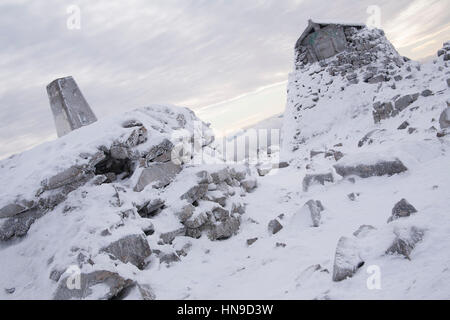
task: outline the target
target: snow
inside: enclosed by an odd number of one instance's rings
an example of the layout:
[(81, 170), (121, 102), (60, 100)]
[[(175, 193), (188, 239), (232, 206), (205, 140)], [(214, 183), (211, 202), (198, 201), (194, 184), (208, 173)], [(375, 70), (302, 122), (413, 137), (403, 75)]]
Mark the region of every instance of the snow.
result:
[[(450, 135), (439, 138), (435, 134), (440, 130), (438, 120), (450, 97), (447, 85), (448, 65), (441, 59), (422, 65), (410, 61), (397, 69), (403, 80), (386, 82), (349, 84), (345, 77), (331, 76), (318, 65), (289, 74), (288, 101), (283, 117), (275, 117), (256, 127), (277, 128), (283, 120), (281, 159), (289, 162), (289, 166), (259, 177), (255, 166), (225, 164), (214, 151), (220, 143), (209, 145), (207, 159), (214, 163), (187, 164), (168, 187), (162, 190), (149, 187), (140, 193), (132, 191), (138, 172), (132, 177), (119, 183), (96, 186), (89, 183), (69, 194), (67, 200), (33, 223), (26, 237), (0, 244), (2, 271), (0, 278), (0, 299), (51, 299), (58, 284), (48, 278), (50, 273), (78, 263), (81, 254), (94, 260), (94, 265), (82, 264), (82, 271), (109, 270), (150, 286), (158, 299), (450, 299)], [(196, 117), (189, 110), (170, 106), (152, 106), (116, 117), (105, 119), (75, 131), (62, 138), (0, 162), (0, 207), (16, 199), (33, 197), (42, 180), (76, 163), (81, 165), (85, 160), (78, 156), (83, 152), (94, 153), (100, 145), (110, 146), (119, 137), (127, 137), (133, 129), (121, 127), (125, 119), (139, 119), (149, 131), (149, 141), (137, 147), (142, 151), (171, 136), (178, 126), (175, 115), (181, 113), (187, 120), (186, 129), (189, 133), (197, 130), (193, 124)], [(205, 235), (198, 239), (180, 236), (170, 244), (159, 244), (159, 235), (183, 227), (175, 213), (187, 203), (179, 197), (199, 182), (196, 173), (205, 170), (211, 173), (223, 169), (225, 165), (241, 170), (250, 170), (258, 185), (251, 193), (246, 193), (236, 186), (234, 195), (228, 198), (226, 208), (230, 209), (232, 203), (244, 203), (246, 208), (239, 231), (235, 236), (223, 241), (211, 241)], [(184, 249), (188, 255), (179, 255), (181, 261), (165, 264), (153, 253), (148, 259), (149, 265), (142, 271), (130, 264), (115, 263), (99, 250), (124, 235), (140, 233), (151, 221), (156, 232), (146, 237), (151, 248), (168, 254)], [(339, 178), (333, 183), (312, 186), (306, 193), (302, 189), (302, 179), (309, 173), (330, 172), (334, 164), (369, 164), (399, 158), (409, 170), (400, 175), (350, 179)], [(346, 236), (358, 251), (364, 265), (350, 278), (337, 282), (332, 280), (336, 247), (340, 238)], [(419, 98), (399, 114), (375, 124), (372, 115), (372, 104), (377, 101), (392, 101), (393, 96), (421, 92), (425, 89), (433, 90), (433, 95)], [(414, 247), (409, 260), (399, 255), (385, 254), (398, 234), (406, 234), (413, 226), (424, 231), (424, 238)], [(165, 200), (167, 207), (150, 220), (135, 215), (124, 219), (122, 212), (153, 199)], [(404, 198), (419, 211), (410, 216), (387, 223), (394, 205)], [(324, 207), (319, 227), (311, 227), (309, 213), (303, 206), (311, 199), (321, 201)], [(310, 150), (332, 150), (343, 152), (344, 157), (338, 161), (323, 154), (310, 158)], [(380, 289), (371, 289), (366, 285), (374, 266), (380, 271)], [(283, 229), (274, 235), (268, 234), (268, 222), (278, 217)], [(213, 202), (201, 201), (194, 214), (212, 209)], [(416, 130), (411, 133), (396, 128), (406, 119)], [(372, 141), (358, 148), (358, 142), (373, 129)], [(319, 91), (319, 100), (313, 108), (307, 93)], [(363, 224), (374, 227), (355, 238), (353, 233)], [(127, 299), (139, 299), (139, 294), (134, 291)], [(347, 197), (351, 193), (359, 193), (353, 202)], [(252, 238), (259, 238), (250, 247), (246, 241)], [(100, 236), (106, 228), (113, 233), (108, 236)], [(16, 288), (13, 294), (6, 293), (6, 288)], [(122, 206), (114, 201), (118, 193)], [(210, 195), (219, 195), (218, 191), (210, 191)]]

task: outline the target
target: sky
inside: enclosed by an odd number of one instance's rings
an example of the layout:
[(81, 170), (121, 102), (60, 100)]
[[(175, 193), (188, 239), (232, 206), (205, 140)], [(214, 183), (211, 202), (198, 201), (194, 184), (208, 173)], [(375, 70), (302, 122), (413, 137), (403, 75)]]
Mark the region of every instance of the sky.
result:
[(287, 75), (293, 69), (294, 45), (310, 18), (317, 21), (352, 22), (365, 23), (374, 16), (373, 5), (377, 9), (376, 14), (388, 38), (402, 55), (418, 60), (434, 55), (444, 42), (450, 39), (450, 0), (338, 0), (330, 1), (304, 0), (122, 0), (0, 0), (0, 159), (57, 137), (45, 86), (56, 78), (70, 75), (74, 77), (84, 95), (99, 119), (114, 114), (156, 103), (174, 104), (191, 108), (220, 131), (231, 131), (282, 112), (284, 107)]

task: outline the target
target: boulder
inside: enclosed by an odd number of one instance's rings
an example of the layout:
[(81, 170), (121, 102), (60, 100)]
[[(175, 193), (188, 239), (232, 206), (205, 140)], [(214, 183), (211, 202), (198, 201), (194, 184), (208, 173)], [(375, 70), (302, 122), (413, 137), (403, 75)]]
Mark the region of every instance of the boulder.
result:
[(412, 227), (406, 230), (396, 230), (395, 232), (396, 236), (391, 246), (386, 250), (386, 254), (398, 254), (403, 256), (410, 261), (410, 255), (413, 249), (415, 248), (416, 244), (422, 240), (424, 235), (424, 231), (416, 227)]
[(240, 225), (240, 219), (236, 217), (232, 216), (230, 216), (224, 221), (214, 225), (209, 231), (208, 234), (208, 238), (213, 241), (218, 240), (224, 240), (229, 238), (237, 233), (239, 229)]
[(151, 255), (151, 250), (145, 237), (143, 234), (135, 234), (126, 236), (110, 244), (106, 247), (101, 250), (101, 252), (105, 252), (124, 263), (128, 263), (129, 262), (134, 265), (140, 269), (144, 268), (146, 264), (145, 261), (147, 257)]
[(247, 180), (241, 181), (241, 185), (244, 189), (246, 192), (250, 192), (254, 190), (257, 186), (257, 180), (255, 179), (245, 179)]
[(191, 218), (195, 210), (195, 207), (191, 204), (189, 204), (184, 206), (174, 214), (179, 218), (180, 222), (184, 223), (186, 221), (190, 218)]
[(30, 210), (17, 214), (14, 216), (7, 218), (0, 222), (0, 241), (6, 241), (14, 237), (22, 237), (26, 235), (31, 226), (35, 221), (37, 219), (43, 216), (47, 212), (36, 208)]
[(208, 184), (199, 184), (191, 188), (185, 193), (181, 196), (181, 200), (185, 200), (189, 203), (191, 204), (203, 197), (208, 191)]
[(355, 237), (360, 238), (361, 238), (365, 236), (371, 231), (376, 229), (376, 228), (370, 225), (361, 225), (353, 234)]
[(450, 128), (450, 107), (447, 107), (441, 114), (439, 120), (439, 122), (441, 129), (445, 129)]
[(404, 121), (397, 129), (399, 130), (403, 130), (405, 129), (410, 125), (408, 121)]
[(159, 162), (150, 164), (148, 168), (143, 169), (136, 185), (133, 191), (139, 192), (143, 191), (147, 185), (152, 184), (154, 188), (162, 188), (170, 184), (174, 178), (181, 170), (181, 166), (175, 164), (171, 162), (160, 163)]
[(283, 227), (280, 222), (276, 219), (274, 219), (270, 221), (268, 225), (268, 230), (270, 234), (275, 234), (279, 232)]
[(131, 288), (134, 284), (132, 280), (124, 278), (117, 273), (109, 271), (102, 270), (98, 271), (94, 271), (90, 273), (80, 273), (80, 288), (72, 287), (75, 283), (70, 283), (72, 279), (70, 275), (61, 279), (54, 295), (54, 300), (72, 300), (74, 299), (79, 300), (83, 299), (102, 300), (110, 300), (119, 297), (127, 288)]
[(394, 109), (394, 108), (391, 102), (386, 102), (382, 103), (380, 102), (376, 102), (373, 106), (373, 112), (372, 112), (374, 120), (375, 123), (379, 123), (381, 120), (388, 119), (388, 118), (396, 116), (398, 114), (398, 110)]
[(388, 221), (387, 220), (388, 223), (400, 218), (407, 217), (414, 213), (418, 212), (417, 211), (406, 199), (401, 199), (398, 203), (397, 202), (392, 210), (392, 214)]
[(295, 224), (297, 224), (301, 221), (308, 226), (315, 227), (319, 227), (321, 218), (321, 213), (324, 209), (322, 204), (320, 201), (312, 200), (307, 201), (298, 213), (294, 216)]
[(171, 154), (174, 147), (174, 145), (170, 140), (166, 139), (164, 139), (161, 143), (157, 145), (152, 147), (146, 156), (146, 161), (149, 162), (167, 162), (171, 160)]
[(326, 182), (334, 183), (334, 178), (332, 173), (326, 173), (324, 174), (307, 174), (304, 178), (302, 183), (303, 187), (303, 191), (308, 191), (308, 190), (311, 185), (318, 184), (325, 185), (325, 181)]
[(385, 175), (390, 176), (404, 172), (408, 170), (404, 165), (398, 158), (394, 160), (390, 160), (378, 161), (377, 163), (368, 165), (363, 164), (353, 165), (334, 165), (336, 172), (340, 175), (344, 177), (355, 175), (362, 178), (366, 178), (376, 176), (383, 176)]
[(360, 256), (358, 247), (356, 241), (353, 239), (345, 237), (341, 237), (338, 242), (335, 255), (334, 266), (333, 271), (333, 275), (332, 279), (337, 282), (353, 276), (357, 271), (361, 267), (364, 265), (364, 262)]
[(402, 96), (395, 100), (395, 108), (396, 110), (401, 111), (403, 110), (416, 101), (419, 95), (419, 93), (415, 93), (417, 94), (410, 94)]
[(163, 200), (159, 199), (155, 199), (145, 203), (143, 206), (138, 207), (138, 213), (141, 217), (145, 218), (152, 217), (156, 216), (164, 207), (165, 206), (165, 202)]
[(0, 219), (2, 218), (6, 218), (11, 217), (26, 211), (28, 208), (22, 205), (14, 203), (12, 203), (0, 208)]
[(170, 253), (168, 253), (164, 254), (159, 257), (160, 263), (164, 263), (167, 265), (171, 264), (171, 263), (180, 261), (180, 257), (174, 252)]
[(91, 175), (87, 175), (85, 171), (83, 166), (73, 166), (55, 175), (50, 178), (45, 180), (41, 183), (45, 190), (53, 190), (70, 184), (74, 184), (92, 177)]
[(163, 232), (160, 236), (161, 241), (162, 239), (163, 244), (172, 244), (173, 240), (178, 236), (184, 236), (186, 233), (186, 228), (179, 228), (179, 229), (172, 231), (164, 233)]

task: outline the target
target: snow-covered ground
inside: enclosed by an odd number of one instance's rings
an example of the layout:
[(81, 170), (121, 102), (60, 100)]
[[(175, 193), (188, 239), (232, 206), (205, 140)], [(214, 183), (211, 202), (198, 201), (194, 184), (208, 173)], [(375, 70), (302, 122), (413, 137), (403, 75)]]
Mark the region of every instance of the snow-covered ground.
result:
[[(152, 106), (82, 128), (62, 138), (0, 162), (0, 264), (0, 299), (102, 298), (155, 299), (450, 299), (450, 132), (443, 112), (450, 105), (449, 43), (434, 61), (421, 64), (401, 58), (380, 31), (363, 30), (353, 36), (355, 50), (322, 62), (299, 67), (289, 75), (287, 108), (283, 116), (275, 116), (249, 129), (282, 129), (282, 147), (280, 152), (274, 149), (268, 159), (282, 159), (278, 169), (263, 163), (247, 165), (226, 163), (220, 141), (212, 142), (211, 129), (188, 110), (170, 106)], [(348, 59), (357, 59), (368, 51), (373, 59), (367, 64), (349, 66)], [(188, 153), (175, 164), (166, 160), (175, 148)], [(75, 280), (81, 275), (81, 289), (68, 289), (68, 279)], [(190, 157), (203, 150), (203, 162)], [(203, 138), (190, 150), (190, 144), (200, 134)], [(176, 142), (171, 146), (166, 139)]]

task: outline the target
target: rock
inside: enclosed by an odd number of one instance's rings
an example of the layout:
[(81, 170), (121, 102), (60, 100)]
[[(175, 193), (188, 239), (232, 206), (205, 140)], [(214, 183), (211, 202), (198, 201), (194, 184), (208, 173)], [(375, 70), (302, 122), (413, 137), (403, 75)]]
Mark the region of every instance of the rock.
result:
[(14, 294), (15, 290), (14, 286), (13, 288), (5, 288), (4, 290), (6, 294)]
[(101, 250), (101, 252), (105, 252), (111, 255), (125, 264), (129, 262), (134, 265), (140, 269), (144, 268), (146, 264), (145, 261), (147, 257), (151, 255), (151, 250), (145, 237), (143, 234), (135, 234), (126, 236), (112, 243), (106, 247)]
[(361, 238), (365, 236), (371, 231), (376, 229), (376, 228), (370, 225), (362, 225), (352, 234), (356, 237)]
[(279, 169), (289, 167), (289, 163), (284, 161), (283, 162), (279, 162), (277, 168), (281, 168)]
[(450, 78), (446, 80), (448, 88), (449, 87), (450, 87)]
[(122, 160), (128, 159), (130, 157), (129, 155), (129, 151), (127, 147), (120, 145), (113, 145), (110, 150), (110, 155), (113, 159)]
[(169, 140), (168, 139), (164, 139), (161, 143), (151, 148), (146, 157), (147, 164), (149, 162), (167, 162), (171, 160), (171, 154), (174, 147), (173, 143)]
[(199, 178), (198, 183), (203, 184), (208, 184), (213, 182), (213, 180), (211, 176), (207, 171), (203, 170), (196, 173), (196, 176)]
[(136, 283), (135, 284), (129, 287), (121, 292), (120, 296), (116, 297), (116, 299), (131, 300), (155, 300), (156, 298), (155, 294), (153, 293), (152, 289), (149, 285)]
[(160, 238), (164, 244), (172, 244), (173, 240), (178, 236), (184, 236), (186, 233), (186, 228), (181, 228), (170, 232), (162, 233), (160, 236)]
[(397, 129), (399, 130), (403, 130), (405, 129), (410, 125), (408, 121), (404, 121)]
[(221, 170), (213, 173), (211, 173), (211, 176), (214, 184), (219, 184), (222, 182), (227, 182), (227, 184), (230, 184), (232, 178), (230, 173), (228, 169), (226, 168), (225, 168)]
[(218, 190), (214, 190), (216, 191), (209, 191), (204, 195), (202, 199), (220, 204), (221, 206), (225, 206), (227, 197), (224, 194), (224, 193)]
[(165, 202), (163, 200), (159, 199), (155, 199), (145, 203), (143, 206), (139, 207), (137, 211), (140, 216), (144, 218), (153, 217), (157, 215), (164, 207), (165, 206)]
[(6, 241), (14, 237), (22, 237), (26, 235), (31, 226), (35, 221), (37, 219), (43, 216), (46, 212), (36, 208), (29, 210), (15, 215), (15, 216), (7, 218), (2, 222), (0, 224), (0, 241)]
[(59, 188), (79, 181), (86, 177), (83, 167), (79, 166), (73, 166), (69, 168), (42, 182), (42, 184), (45, 190), (51, 190)]
[(316, 155), (323, 154), (326, 152), (324, 151), (319, 151), (311, 150), (310, 153), (310, 158), (312, 158), (316, 156)]
[(355, 201), (357, 197), (359, 197), (360, 194), (358, 193), (351, 193), (347, 195), (348, 199), (352, 201)]
[(268, 174), (269, 174), (272, 169), (273, 168), (257, 168), (258, 175), (260, 176), (264, 176)]
[(144, 168), (133, 191), (139, 192), (143, 191), (148, 184), (153, 184), (153, 187), (158, 189), (167, 186), (181, 170), (181, 166), (175, 164), (171, 162), (167, 162), (163, 163), (152, 163), (148, 168)]
[(208, 236), (210, 240), (224, 240), (229, 238), (238, 232), (240, 225), (240, 219), (232, 216), (231, 215), (228, 219), (218, 224), (213, 226), (208, 233)]
[(417, 129), (412, 127), (411, 127), (409, 128), (408, 129), (408, 134), (411, 134), (417, 131)]
[(186, 221), (190, 218), (191, 218), (195, 210), (195, 208), (192, 204), (188, 204), (188, 205), (183, 206), (175, 215), (179, 218), (180, 222), (184, 223)]
[(208, 214), (205, 212), (198, 212), (200, 213), (196, 213), (184, 222), (184, 224), (187, 228), (192, 229), (197, 229), (199, 228), (208, 222), (209, 220)]
[(270, 234), (275, 234), (279, 232), (283, 227), (277, 219), (273, 219), (275, 220), (271, 220), (268, 225), (268, 229)]
[(277, 242), (276, 245), (276, 247), (282, 247), (282, 248), (286, 247), (286, 243)]
[(395, 231), (396, 237), (393, 242), (391, 246), (386, 250), (386, 254), (396, 254), (403, 255), (406, 259), (410, 260), (410, 255), (413, 249), (415, 248), (416, 244), (422, 240), (424, 235), (424, 231), (416, 227), (412, 227), (408, 229), (400, 231), (398, 230)]
[(245, 208), (246, 210), (245, 204), (238, 202), (240, 203), (232, 203), (231, 213), (245, 214)]
[(246, 179), (248, 180), (241, 181), (241, 185), (247, 193), (252, 191), (257, 187), (257, 183), (256, 179)]
[(394, 75), (394, 80), (396, 81), (400, 81), (404, 78), (400, 75), (396, 75), (395, 77)]
[(358, 147), (362, 147), (365, 143), (370, 144), (374, 141), (371, 138), (373, 134), (381, 130), (376, 129), (367, 133), (363, 138), (359, 140), (358, 145)]
[(393, 221), (399, 218), (407, 217), (411, 215), (412, 213), (416, 213), (418, 211), (405, 199), (401, 199), (398, 203), (397, 202), (392, 210), (392, 214), (388, 221), (387, 220), (388, 223)]
[(398, 114), (398, 110), (394, 109), (394, 108), (391, 102), (383, 102), (385, 103), (376, 102), (373, 106), (373, 112), (372, 112), (374, 120), (375, 123), (379, 123), (381, 120), (396, 116)]
[(396, 100), (395, 101), (395, 107), (398, 111), (402, 111), (414, 102), (416, 101), (419, 95), (418, 93), (414, 94), (409, 94), (401, 97)]
[(332, 279), (337, 282), (353, 276), (359, 268), (363, 266), (364, 262), (360, 256), (358, 247), (356, 243), (353, 239), (345, 237), (341, 237), (338, 242), (336, 250), (334, 264), (333, 275)]
[(427, 89), (421, 92), (421, 96), (426, 97), (433, 95), (433, 92), (431, 90)]
[(248, 246), (250, 246), (258, 240), (258, 238), (257, 237), (248, 239), (247, 240), (246, 242)]
[(167, 253), (162, 255), (159, 259), (160, 259), (160, 263), (164, 263), (168, 265), (174, 262), (176, 262), (180, 261), (180, 257), (175, 253), (174, 252), (172, 253)]
[(445, 129), (450, 128), (450, 107), (447, 107), (441, 114), (439, 120), (440, 127), (441, 129)]
[(309, 187), (314, 184), (318, 184), (325, 185), (325, 181), (326, 182), (334, 183), (334, 179), (332, 173), (327, 173), (323, 174), (308, 174), (304, 177), (302, 185), (303, 185), (303, 191), (308, 191)]
[(368, 165), (361, 164), (352, 166), (342, 165), (334, 165), (336, 172), (340, 175), (344, 177), (355, 175), (362, 178), (366, 178), (374, 176), (383, 176), (385, 175), (390, 176), (404, 172), (408, 170), (404, 165), (399, 159), (389, 161), (389, 160), (384, 161), (380, 161), (374, 164)]
[(129, 147), (130, 148), (137, 146), (147, 141), (148, 137), (148, 133), (147, 129), (143, 126), (142, 125), (138, 128), (134, 129), (130, 135), (127, 139), (125, 143), (125, 145)]
[(133, 285), (133, 281), (129, 279), (125, 279), (117, 273), (102, 270), (100, 271), (94, 271), (90, 273), (81, 273), (80, 278), (80, 289), (71, 286), (75, 284), (71, 282), (71, 276), (68, 276), (60, 280), (58, 287), (54, 295), (55, 300), (89, 299), (102, 300), (110, 300), (120, 296), (122, 292)]
[(149, 236), (154, 234), (155, 230), (153, 223), (150, 220), (146, 226), (142, 228), (142, 230), (146, 236)]
[(191, 204), (203, 197), (208, 191), (208, 184), (198, 184), (190, 189), (180, 197), (182, 201), (183, 200), (186, 200)]
[(321, 213), (324, 209), (322, 204), (320, 201), (310, 200), (306, 202), (299, 212), (296, 213), (293, 219), (294, 219), (293, 225), (297, 226), (302, 224), (310, 227), (319, 227), (321, 217)]
[(11, 217), (26, 211), (29, 209), (24, 206), (19, 204), (14, 203), (10, 203), (12, 204), (9, 204), (0, 209), (0, 219), (2, 218), (6, 218)]
[(247, 175), (247, 169), (236, 167), (238, 168), (231, 168), (230, 173), (231, 176), (238, 181), (240, 181), (244, 180)]
[(384, 75), (380, 74), (378, 75), (377, 75), (373, 77), (368, 80), (368, 83), (373, 84), (381, 82), (386, 81), (386, 77)]

